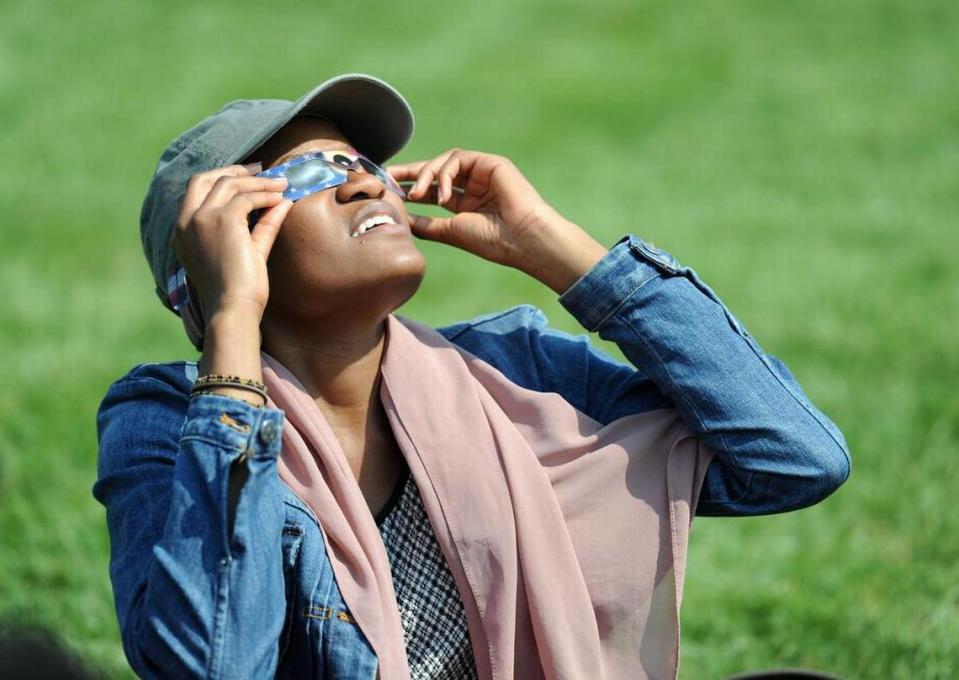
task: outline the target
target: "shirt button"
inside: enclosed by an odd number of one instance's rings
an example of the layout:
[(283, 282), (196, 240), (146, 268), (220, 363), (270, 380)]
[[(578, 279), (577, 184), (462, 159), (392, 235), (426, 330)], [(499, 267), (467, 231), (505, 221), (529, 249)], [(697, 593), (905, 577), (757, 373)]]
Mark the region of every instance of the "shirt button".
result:
[(269, 445), (277, 438), (278, 432), (278, 428), (275, 422), (271, 420), (268, 420), (262, 424), (259, 430), (259, 437), (263, 443)]

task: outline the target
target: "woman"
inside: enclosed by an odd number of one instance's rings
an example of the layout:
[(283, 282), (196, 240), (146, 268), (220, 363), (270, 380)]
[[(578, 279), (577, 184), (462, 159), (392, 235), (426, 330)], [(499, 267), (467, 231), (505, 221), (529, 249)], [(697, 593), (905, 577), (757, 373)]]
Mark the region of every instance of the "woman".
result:
[[(125, 652), (141, 676), (402, 678), (673, 677), (678, 669), (678, 612), (691, 515), (745, 515), (787, 511), (820, 501), (849, 476), (848, 453), (840, 431), (809, 402), (784, 364), (765, 353), (694, 272), (635, 236), (627, 235), (608, 250), (551, 208), (507, 158), (455, 148), (427, 161), (379, 167), (409, 141), (413, 114), (392, 87), (370, 76), (346, 75), (327, 81), (294, 103), (275, 100), (234, 102), (176, 139), (162, 155), (141, 216), (141, 234), (162, 301), (182, 316), (189, 337), (202, 353), (198, 362), (138, 365), (110, 388), (98, 413), (99, 477), (93, 493), (106, 506), (112, 548), (111, 575)], [(426, 265), (413, 236), (447, 243), (532, 276), (551, 288), (585, 328), (617, 343), (634, 366), (618, 364), (577, 338), (549, 328), (541, 312), (525, 305), (435, 330), (391, 314), (419, 287)], [(453, 216), (429, 219), (406, 212), (408, 203), (439, 203)]]

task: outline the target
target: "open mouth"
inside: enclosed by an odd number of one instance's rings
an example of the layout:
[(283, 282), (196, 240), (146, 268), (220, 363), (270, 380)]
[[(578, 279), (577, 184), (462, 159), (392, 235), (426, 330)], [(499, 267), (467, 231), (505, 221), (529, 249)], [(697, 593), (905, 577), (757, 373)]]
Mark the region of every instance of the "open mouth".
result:
[(367, 218), (360, 223), (351, 233), (351, 237), (355, 238), (382, 225), (391, 224), (398, 224), (391, 215), (385, 214), (378, 214)]

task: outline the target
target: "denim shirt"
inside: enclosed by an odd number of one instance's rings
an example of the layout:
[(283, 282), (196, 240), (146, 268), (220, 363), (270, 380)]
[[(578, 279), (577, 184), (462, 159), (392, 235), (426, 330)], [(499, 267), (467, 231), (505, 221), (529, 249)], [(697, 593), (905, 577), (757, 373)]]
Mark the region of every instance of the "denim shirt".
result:
[[(375, 678), (376, 655), (354, 620), (335, 582), (320, 523), (308, 507), (280, 480), (276, 471), (285, 413), (220, 395), (188, 396), (198, 370), (195, 362), (138, 365), (110, 387), (98, 411), (99, 460), (94, 495), (106, 508), (111, 544), (110, 573), (124, 648), (132, 668), (142, 677), (306, 677)], [(823, 499), (845, 481), (851, 469), (848, 451), (840, 430), (809, 401), (785, 365), (765, 352), (695, 272), (636, 236), (626, 235), (558, 300), (585, 328), (618, 345), (632, 365), (624, 365), (592, 347), (586, 335), (575, 336), (550, 328), (543, 313), (529, 304), (437, 329), (449, 340), (498, 368), (512, 381), (529, 389), (556, 393), (601, 424), (650, 409), (676, 408), (689, 428), (715, 451), (696, 510), (698, 515), (751, 515), (795, 510)], [(240, 465), (249, 472), (243, 485), (229, 483)]]

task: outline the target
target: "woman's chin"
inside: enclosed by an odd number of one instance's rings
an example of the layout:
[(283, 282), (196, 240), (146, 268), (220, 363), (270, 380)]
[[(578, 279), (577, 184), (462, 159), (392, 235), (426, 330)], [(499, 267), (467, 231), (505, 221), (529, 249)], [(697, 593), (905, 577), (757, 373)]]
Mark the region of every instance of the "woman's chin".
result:
[(412, 256), (395, 263), (394, 274), (385, 282), (383, 293), (395, 301), (391, 306), (391, 310), (398, 308), (407, 302), (417, 291), (425, 278), (426, 266), (426, 259), (419, 251), (415, 251), (418, 257)]
[(361, 281), (357, 281), (348, 290), (344, 290), (337, 296), (342, 300), (349, 300), (351, 306), (357, 309), (378, 310), (382, 313), (389, 313), (406, 303), (417, 291), (425, 278), (426, 266), (426, 258), (417, 250), (411, 247), (410, 252), (393, 252), (389, 258), (383, 258), (375, 269), (369, 268)]

